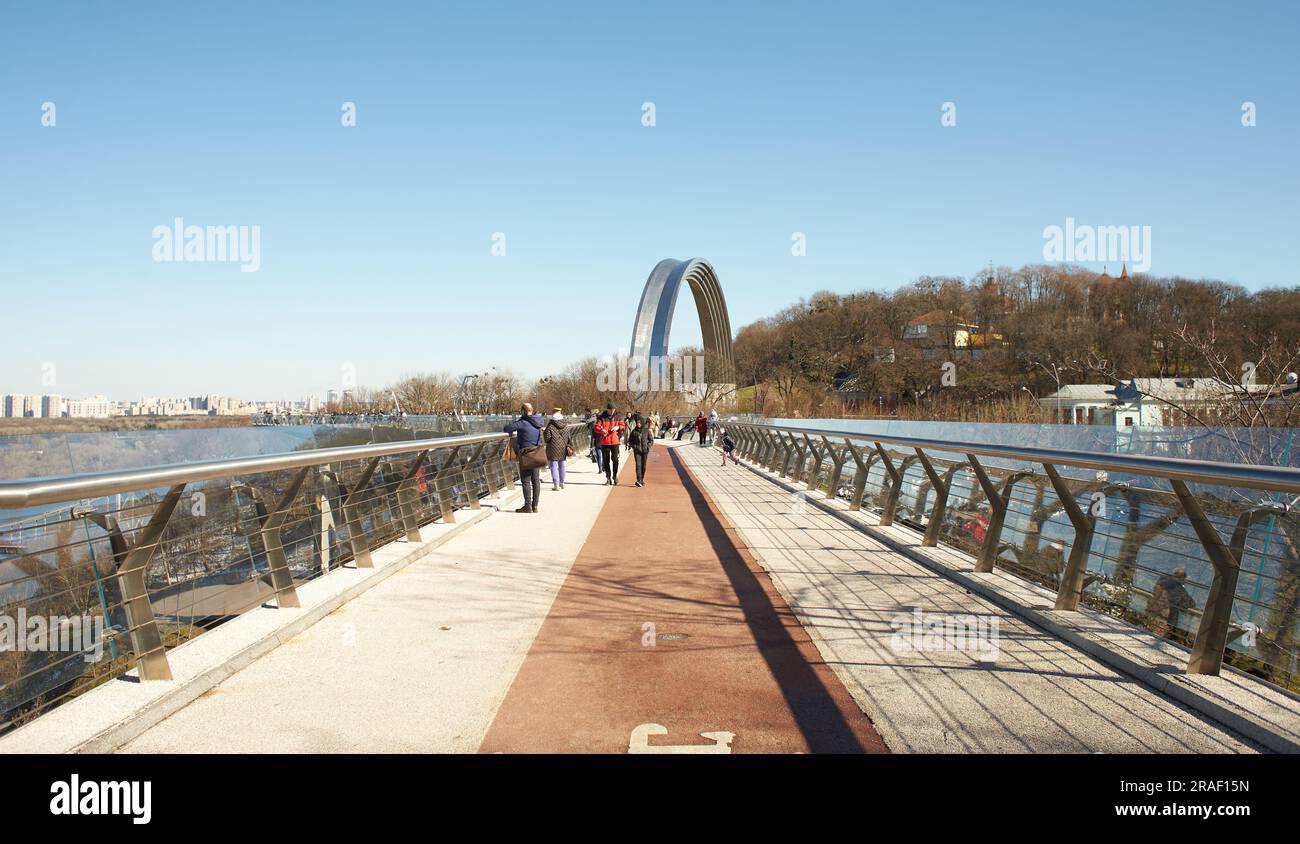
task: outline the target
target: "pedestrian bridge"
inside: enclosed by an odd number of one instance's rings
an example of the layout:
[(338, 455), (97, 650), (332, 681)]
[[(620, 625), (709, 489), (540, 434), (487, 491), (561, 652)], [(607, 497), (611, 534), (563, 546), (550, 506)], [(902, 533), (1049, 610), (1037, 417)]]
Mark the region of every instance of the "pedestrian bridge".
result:
[[(1273, 646), (1236, 616), (1241, 568), (1266, 517), (1290, 518), (1283, 508), (1228, 507), (1219, 487), (1300, 493), (1296, 470), (732, 424), (742, 460), (726, 465), (718, 448), (661, 439), (650, 454), (645, 488), (633, 487), (627, 459), (619, 486), (607, 487), (585, 456), (585, 427), (572, 428), (577, 451), (563, 491), (544, 486), (538, 514), (523, 514), (500, 434), (404, 441), (0, 484), (0, 507), (25, 512), (0, 537), (14, 552), (3, 583), (6, 614), (102, 618), (101, 632), (67, 649), (5, 652), (3, 752), (485, 752), (489, 753), (1292, 752), (1300, 748), (1300, 699), (1285, 689), (1287, 644), (1272, 623)], [(1095, 541), (1113, 524), (1164, 519), (1163, 546), (1139, 546), (1130, 570), (1115, 570)], [(1161, 567), (1210, 572), (1201, 584), (1150, 586)], [(1103, 514), (1090, 505), (1102, 490), (1130, 504)], [(1027, 548), (1034, 531), (1060, 553)]]

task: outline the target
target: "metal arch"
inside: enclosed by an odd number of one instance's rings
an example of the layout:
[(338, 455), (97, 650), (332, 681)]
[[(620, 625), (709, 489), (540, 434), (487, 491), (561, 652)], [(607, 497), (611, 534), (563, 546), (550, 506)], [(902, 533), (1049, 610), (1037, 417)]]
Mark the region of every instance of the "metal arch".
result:
[(695, 258), (687, 260), (665, 259), (657, 264), (648, 277), (637, 312), (630, 350), (631, 360), (668, 357), (669, 351), (669, 336), (677, 298), (683, 282), (689, 285), (696, 304), (705, 352), (711, 364), (722, 367), (723, 372), (709, 379), (716, 383), (729, 382), (734, 371), (731, 330), (724, 297), (715, 271), (705, 259)]

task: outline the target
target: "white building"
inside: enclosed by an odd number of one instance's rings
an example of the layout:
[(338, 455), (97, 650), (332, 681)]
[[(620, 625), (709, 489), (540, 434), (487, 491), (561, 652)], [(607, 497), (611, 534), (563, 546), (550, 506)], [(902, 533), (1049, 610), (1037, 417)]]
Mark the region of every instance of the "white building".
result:
[[(1063, 424), (1109, 425), (1119, 429), (1137, 426), (1165, 426), (1179, 423), (1179, 408), (1194, 411), (1198, 408), (1220, 407), (1243, 396), (1246, 387), (1228, 384), (1218, 379), (1189, 377), (1185, 378), (1137, 378), (1119, 385), (1095, 384), (1065, 384), (1059, 391), (1040, 398), (1040, 403), (1050, 420)], [(1267, 387), (1259, 387), (1257, 392), (1266, 393)]]
[(64, 412), (68, 417), (79, 418), (107, 418), (118, 414), (118, 408), (117, 403), (101, 395), (83, 399), (66, 401)]

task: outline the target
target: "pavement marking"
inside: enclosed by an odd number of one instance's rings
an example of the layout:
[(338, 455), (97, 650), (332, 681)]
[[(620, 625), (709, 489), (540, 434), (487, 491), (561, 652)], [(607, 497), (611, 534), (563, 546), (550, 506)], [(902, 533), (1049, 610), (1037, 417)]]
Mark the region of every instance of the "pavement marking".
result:
[(730, 745), (736, 734), (728, 731), (712, 731), (698, 733), (701, 737), (711, 740), (715, 744), (667, 745), (649, 745), (650, 736), (659, 736), (668, 734), (668, 728), (654, 723), (646, 723), (637, 726), (631, 733), (628, 754), (731, 754)]

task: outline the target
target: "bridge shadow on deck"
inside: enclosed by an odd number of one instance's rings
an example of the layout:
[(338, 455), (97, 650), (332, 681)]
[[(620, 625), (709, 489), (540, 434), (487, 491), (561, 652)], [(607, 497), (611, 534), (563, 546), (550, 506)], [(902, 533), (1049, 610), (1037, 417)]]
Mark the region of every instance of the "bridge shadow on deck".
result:
[(812, 752), (831, 753), (888, 752), (879, 737), (867, 726), (869, 748), (861, 741), (862, 725), (856, 731), (845, 716), (844, 706), (850, 706), (853, 718), (869, 723), (822, 658), (802, 626), (766, 576), (759, 577), (760, 567), (703, 488), (697, 483), (675, 449), (666, 449), (672, 459), (674, 470), (687, 493), (721, 567), (729, 581), (756, 644)]

